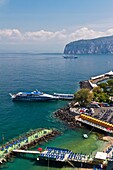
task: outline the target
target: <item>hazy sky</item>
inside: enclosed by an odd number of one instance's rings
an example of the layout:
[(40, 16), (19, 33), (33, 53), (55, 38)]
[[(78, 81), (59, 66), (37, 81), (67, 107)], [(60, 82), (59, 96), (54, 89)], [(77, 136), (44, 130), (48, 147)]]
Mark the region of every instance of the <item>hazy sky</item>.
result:
[(0, 0), (0, 52), (9, 51), (13, 51), (17, 52), (21, 51), (30, 52), (63, 52), (65, 45), (69, 42), (80, 39), (85, 39), (98, 37), (102, 36), (113, 35), (113, 0)]

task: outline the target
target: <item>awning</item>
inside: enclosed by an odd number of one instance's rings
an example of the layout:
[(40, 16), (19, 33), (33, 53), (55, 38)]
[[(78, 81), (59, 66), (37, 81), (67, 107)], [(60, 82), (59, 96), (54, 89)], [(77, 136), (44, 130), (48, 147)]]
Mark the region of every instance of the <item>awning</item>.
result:
[(95, 156), (96, 160), (97, 159), (105, 160), (107, 156), (107, 153), (101, 152), (97, 152)]

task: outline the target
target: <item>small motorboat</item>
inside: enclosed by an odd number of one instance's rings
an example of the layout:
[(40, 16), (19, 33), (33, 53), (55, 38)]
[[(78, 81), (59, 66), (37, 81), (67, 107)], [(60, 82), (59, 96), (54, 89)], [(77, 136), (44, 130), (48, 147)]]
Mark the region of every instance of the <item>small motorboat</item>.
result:
[(76, 59), (79, 58), (75, 55), (64, 55), (62, 56), (66, 59)]
[(88, 137), (88, 135), (87, 134), (83, 134), (83, 138), (87, 139)]

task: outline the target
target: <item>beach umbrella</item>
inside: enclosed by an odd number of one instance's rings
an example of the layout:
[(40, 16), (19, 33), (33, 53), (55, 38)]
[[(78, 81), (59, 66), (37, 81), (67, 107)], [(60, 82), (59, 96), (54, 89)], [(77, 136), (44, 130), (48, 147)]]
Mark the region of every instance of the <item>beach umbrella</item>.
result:
[(108, 127), (107, 130), (111, 130), (112, 129)]
[(7, 145), (6, 148), (7, 149), (10, 147)]
[(84, 110), (82, 109), (79, 111), (82, 113), (84, 113)]
[(25, 140), (28, 138), (26, 137), (22, 138)]
[(16, 142), (15, 140), (14, 144), (18, 143)]
[(12, 144), (8, 145), (11, 147), (12, 147)]
[(42, 148), (38, 148), (38, 151), (42, 152)]
[(35, 135), (35, 138), (38, 138), (38, 135)]
[(2, 151), (5, 149), (2, 147), (1, 150)]
[(28, 143), (28, 140), (24, 141), (27, 143)]

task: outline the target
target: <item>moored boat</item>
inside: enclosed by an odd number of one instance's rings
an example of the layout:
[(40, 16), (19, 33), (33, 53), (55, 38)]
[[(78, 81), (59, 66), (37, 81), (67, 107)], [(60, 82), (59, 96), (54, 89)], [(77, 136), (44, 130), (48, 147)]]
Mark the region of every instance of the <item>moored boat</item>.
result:
[(86, 139), (88, 138), (88, 135), (87, 134), (83, 134), (83, 138)]
[(66, 59), (75, 59), (79, 58), (75, 55), (71, 55), (67, 54), (69, 55), (64, 55), (62, 56)]
[(17, 101), (15, 100), (19, 100), (22, 101), (20, 100), (25, 101), (42, 101), (57, 100), (58, 98), (58, 97), (53, 95), (44, 93), (37, 90), (30, 92), (19, 92), (15, 94), (9, 93), (10, 97), (11, 95), (12, 100)]

